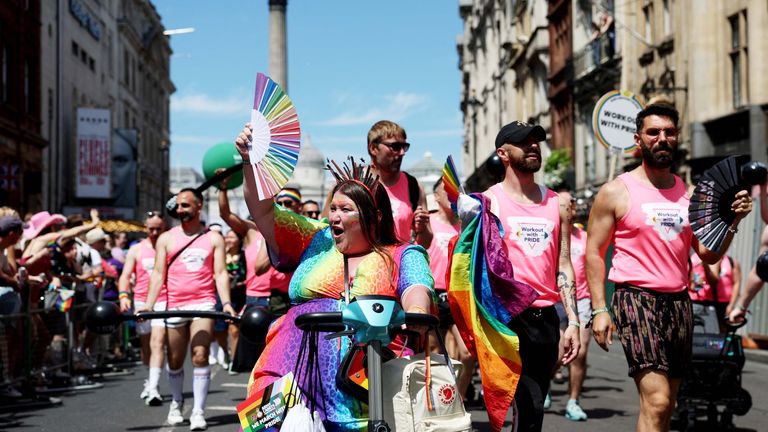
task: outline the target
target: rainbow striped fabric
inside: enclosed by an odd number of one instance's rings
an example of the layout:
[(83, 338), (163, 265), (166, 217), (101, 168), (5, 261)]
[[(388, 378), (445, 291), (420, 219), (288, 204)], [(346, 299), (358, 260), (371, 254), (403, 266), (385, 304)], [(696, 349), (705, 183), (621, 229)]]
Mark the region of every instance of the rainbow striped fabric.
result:
[(480, 193), (460, 196), (459, 209), (468, 208), (461, 200), (476, 200), (480, 204), (468, 206), (480, 210), (468, 215), (462, 215), (462, 231), (452, 246), (448, 288), (448, 296), (454, 320), (469, 350), (478, 361), (487, 410), (492, 430), (500, 431), (516, 390), (522, 368), (518, 336), (505, 325), (523, 311), (536, 299), (537, 293), (529, 285), (515, 280), (512, 265), (506, 254), (500, 222), (490, 211), (490, 200)]

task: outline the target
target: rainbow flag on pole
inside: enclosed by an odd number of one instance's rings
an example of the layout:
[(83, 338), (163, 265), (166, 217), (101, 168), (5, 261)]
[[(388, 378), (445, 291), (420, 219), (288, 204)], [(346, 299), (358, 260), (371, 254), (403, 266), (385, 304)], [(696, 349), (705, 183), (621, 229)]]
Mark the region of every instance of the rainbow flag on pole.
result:
[(72, 306), (75, 290), (66, 289), (60, 288), (58, 291), (58, 296), (56, 300), (56, 306), (59, 311), (64, 312), (68, 312)]
[[(492, 431), (500, 431), (509, 408), (513, 400), (522, 368), (518, 336), (505, 325), (523, 311), (536, 299), (537, 293), (529, 285), (515, 280), (511, 263), (507, 257), (499, 221), (490, 211), (490, 200), (482, 194), (461, 195), (459, 202), (459, 211), (462, 221), (462, 231), (452, 246), (448, 285), (448, 297), (455, 322), (469, 350), (478, 361), (487, 410)], [(470, 209), (469, 215), (465, 209)]]

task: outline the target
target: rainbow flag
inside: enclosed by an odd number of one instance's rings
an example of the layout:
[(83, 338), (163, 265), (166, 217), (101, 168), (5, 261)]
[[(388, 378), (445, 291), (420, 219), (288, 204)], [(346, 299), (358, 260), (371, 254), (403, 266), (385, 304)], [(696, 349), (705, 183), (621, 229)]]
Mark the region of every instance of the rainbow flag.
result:
[(66, 289), (60, 288), (58, 294), (56, 301), (56, 305), (58, 310), (62, 312), (66, 312), (69, 311), (72, 305), (75, 292), (75, 290)]
[(442, 177), (445, 191), (452, 208), (454, 212), (457, 212), (457, 204), (460, 193), (465, 193), (460, 183), (457, 171), (451, 155), (449, 155), (443, 168)]
[(487, 410), (492, 431), (500, 431), (509, 408), (513, 400), (522, 368), (518, 336), (505, 325), (523, 311), (536, 299), (537, 293), (529, 285), (515, 280), (511, 263), (507, 257), (499, 221), (490, 211), (490, 200), (482, 194), (461, 195), (459, 209), (467, 208), (463, 200), (478, 200), (480, 205), (468, 206), (480, 209), (474, 214), (462, 215), (462, 231), (452, 246), (448, 285), (448, 297), (455, 322), (469, 350), (478, 361)]

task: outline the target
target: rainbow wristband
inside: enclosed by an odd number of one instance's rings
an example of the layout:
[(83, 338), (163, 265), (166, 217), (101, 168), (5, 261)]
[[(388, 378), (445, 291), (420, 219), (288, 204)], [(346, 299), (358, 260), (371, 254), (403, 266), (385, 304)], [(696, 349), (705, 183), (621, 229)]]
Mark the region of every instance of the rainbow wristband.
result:
[(127, 292), (119, 292), (118, 297), (120, 299), (130, 299), (129, 297), (129, 293)]

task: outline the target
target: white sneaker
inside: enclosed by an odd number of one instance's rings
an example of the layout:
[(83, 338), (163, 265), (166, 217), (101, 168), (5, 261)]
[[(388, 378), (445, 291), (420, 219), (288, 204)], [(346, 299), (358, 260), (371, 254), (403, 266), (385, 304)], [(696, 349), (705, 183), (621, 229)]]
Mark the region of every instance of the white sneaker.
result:
[(170, 409), (167, 418), (167, 423), (173, 426), (183, 423), (184, 419), (182, 415), (183, 406), (183, 402), (178, 402), (174, 400), (170, 405)]
[(207, 429), (207, 423), (204, 417), (204, 410), (193, 410), (190, 416), (190, 431), (201, 431)]
[(160, 406), (163, 400), (157, 389), (146, 389), (147, 395), (145, 399), (145, 404), (149, 406)]
[(148, 380), (144, 380), (144, 386), (142, 391), (140, 394), (140, 399), (145, 400), (148, 396), (148, 387), (147, 389)]

